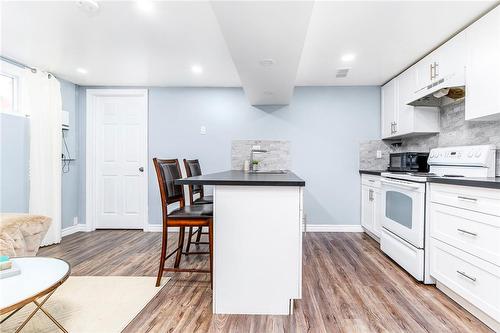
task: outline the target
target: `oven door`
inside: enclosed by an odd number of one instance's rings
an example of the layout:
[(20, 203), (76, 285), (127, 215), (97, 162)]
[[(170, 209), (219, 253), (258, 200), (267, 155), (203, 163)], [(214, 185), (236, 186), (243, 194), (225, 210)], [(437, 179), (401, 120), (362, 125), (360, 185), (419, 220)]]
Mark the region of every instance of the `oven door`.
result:
[(383, 178), (381, 182), (382, 184), (382, 205), (383, 209), (382, 226), (394, 234), (405, 240), (412, 245), (418, 248), (424, 248), (424, 232), (425, 210), (425, 183), (419, 183), (408, 181), (393, 179)]

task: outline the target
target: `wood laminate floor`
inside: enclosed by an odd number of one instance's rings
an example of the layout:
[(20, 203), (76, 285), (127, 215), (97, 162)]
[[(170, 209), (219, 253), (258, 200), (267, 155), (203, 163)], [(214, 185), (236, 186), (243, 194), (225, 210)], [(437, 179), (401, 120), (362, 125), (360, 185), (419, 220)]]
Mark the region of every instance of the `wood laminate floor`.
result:
[[(378, 244), (366, 235), (358, 233), (306, 233), (304, 241), (303, 299), (295, 301), (294, 314), (290, 316), (213, 315), (211, 309), (211, 291), (207, 274), (180, 273), (168, 274), (173, 277), (163, 289), (126, 328), (126, 332), (302, 332), (491, 332), (486, 326), (434, 287), (418, 283), (379, 250)], [(87, 233), (80, 232), (63, 238), (61, 244), (40, 249), (39, 255), (63, 258), (72, 264), (72, 275), (104, 275), (155, 276), (159, 259), (160, 243), (160, 233), (146, 233), (141, 231), (113, 230), (103, 230)], [(207, 255), (193, 255), (183, 259), (180, 266), (208, 267)], [(172, 234), (169, 239), (172, 248), (176, 234)]]

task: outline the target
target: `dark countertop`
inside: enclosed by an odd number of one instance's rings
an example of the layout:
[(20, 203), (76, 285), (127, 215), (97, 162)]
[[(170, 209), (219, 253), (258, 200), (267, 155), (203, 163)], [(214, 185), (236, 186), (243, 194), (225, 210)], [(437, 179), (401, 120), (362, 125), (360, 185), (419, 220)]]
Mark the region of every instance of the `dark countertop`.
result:
[(455, 185), (468, 186), (488, 188), (496, 189), (500, 189), (500, 177), (479, 178), (465, 177), (437, 177), (435, 178), (429, 178), (428, 182), (433, 183), (448, 184)]
[(387, 172), (387, 170), (359, 170), (360, 175), (361, 174), (365, 174), (376, 175), (380, 176), (382, 172)]
[(180, 185), (226, 185), (249, 186), (298, 186), (302, 187), (305, 186), (305, 181), (290, 171), (283, 174), (267, 174), (263, 173), (253, 174), (248, 173), (241, 170), (232, 170), (227, 171), (180, 179), (175, 180), (175, 184)]

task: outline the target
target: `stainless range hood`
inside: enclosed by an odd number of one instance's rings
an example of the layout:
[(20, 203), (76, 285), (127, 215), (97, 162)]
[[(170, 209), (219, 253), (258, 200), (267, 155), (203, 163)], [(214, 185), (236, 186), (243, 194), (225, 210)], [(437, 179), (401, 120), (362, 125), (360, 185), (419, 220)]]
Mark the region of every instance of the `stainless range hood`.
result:
[(416, 91), (414, 96), (417, 97), (413, 100), (408, 102), (407, 104), (413, 106), (441, 106), (465, 97), (465, 84), (464, 75), (458, 75), (454, 74), (438, 80)]

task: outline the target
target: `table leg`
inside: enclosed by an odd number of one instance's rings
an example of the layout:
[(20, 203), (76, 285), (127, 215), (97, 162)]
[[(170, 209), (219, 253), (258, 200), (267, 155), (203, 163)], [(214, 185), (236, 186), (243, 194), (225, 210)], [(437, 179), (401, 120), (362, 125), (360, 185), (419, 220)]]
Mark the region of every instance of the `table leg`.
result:
[[(32, 318), (36, 313), (39, 309), (40, 310), (45, 313), (45, 314), (50, 319), (54, 322), (53, 323), (57, 325), (59, 329), (65, 333), (68, 333), (66, 329), (51, 315), (44, 309), (42, 307), (45, 303), (52, 295), (56, 290), (55, 288), (54, 290), (47, 295), (40, 303), (35, 300), (33, 302), (36, 306), (36, 307), (32, 312), (20, 326), (15, 332), (16, 333), (20, 332), (24, 327)], [(14, 313), (18, 311), (19, 309), (15, 311), (14, 312)], [(9, 316), (10, 317), (13, 313)]]

